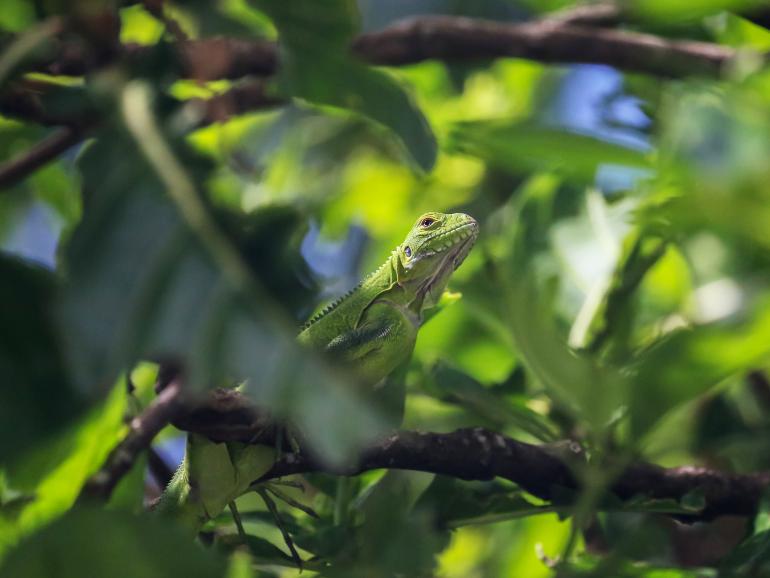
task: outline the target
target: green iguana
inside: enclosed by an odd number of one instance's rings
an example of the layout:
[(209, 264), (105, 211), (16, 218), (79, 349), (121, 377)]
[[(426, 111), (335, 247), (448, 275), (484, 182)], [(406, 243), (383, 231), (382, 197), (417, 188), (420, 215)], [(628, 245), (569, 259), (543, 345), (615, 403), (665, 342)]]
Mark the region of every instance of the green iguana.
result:
[[(373, 388), (394, 370), (409, 360), (415, 344), (417, 333), (425, 318), (425, 311), (438, 303), (451, 275), (469, 253), (478, 235), (478, 224), (472, 217), (462, 213), (448, 214), (429, 212), (419, 218), (402, 244), (393, 251), (387, 261), (352, 290), (315, 315), (302, 327), (298, 337), (299, 343), (326, 353), (351, 365), (362, 383)], [(184, 460), (158, 503), (156, 510), (176, 514), (197, 531), (202, 524), (216, 516), (271, 468), (275, 458), (274, 448), (236, 443), (215, 443), (202, 436), (190, 435)]]

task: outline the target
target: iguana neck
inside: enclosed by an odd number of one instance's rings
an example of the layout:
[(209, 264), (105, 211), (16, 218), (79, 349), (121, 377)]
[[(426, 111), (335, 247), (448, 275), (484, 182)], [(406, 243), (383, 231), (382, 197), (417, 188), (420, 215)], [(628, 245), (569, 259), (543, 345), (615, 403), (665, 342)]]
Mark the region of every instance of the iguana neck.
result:
[(407, 310), (415, 317), (419, 324), (421, 320), (425, 294), (420, 290), (422, 284), (408, 279), (407, 273), (399, 256), (398, 250), (393, 250), (389, 258), (389, 268), (390, 276), (388, 280), (389, 288), (387, 291), (387, 300)]

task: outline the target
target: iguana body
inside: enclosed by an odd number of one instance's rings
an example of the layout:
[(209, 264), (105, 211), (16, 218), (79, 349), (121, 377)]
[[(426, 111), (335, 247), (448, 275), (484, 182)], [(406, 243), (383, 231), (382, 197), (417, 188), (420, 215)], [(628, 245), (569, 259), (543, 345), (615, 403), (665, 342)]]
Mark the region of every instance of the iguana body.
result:
[(424, 311), (437, 303), (445, 288), (451, 274), (467, 255), (476, 239), (478, 228), (476, 221), (466, 214), (427, 213), (418, 219), (404, 242), (392, 252), (387, 261), (349, 293), (325, 309), (305, 324), (298, 337), (300, 343), (331, 354), (353, 365), (356, 372), (367, 382), (376, 383), (409, 358), (413, 350), (418, 330), (424, 319)]
[[(446, 214), (431, 212), (420, 217), (402, 244), (393, 251), (387, 261), (347, 294), (327, 307), (303, 326), (298, 336), (299, 343), (328, 354), (350, 365), (364, 383), (373, 386), (410, 358), (426, 310), (436, 305), (452, 273), (467, 256), (478, 234), (478, 225), (474, 219), (464, 213)], [(247, 489), (251, 481), (258, 479), (270, 469), (273, 459), (272, 449), (262, 446), (227, 443), (217, 444), (202, 437), (190, 435), (185, 458), (159, 503), (158, 511), (178, 512), (196, 528), (219, 514), (227, 504)]]

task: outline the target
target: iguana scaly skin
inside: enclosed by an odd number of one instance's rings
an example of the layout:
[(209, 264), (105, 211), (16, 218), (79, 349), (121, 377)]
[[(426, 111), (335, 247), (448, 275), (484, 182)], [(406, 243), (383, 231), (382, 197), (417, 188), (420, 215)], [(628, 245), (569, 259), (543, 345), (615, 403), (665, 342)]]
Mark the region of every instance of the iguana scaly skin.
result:
[(424, 319), (425, 310), (436, 305), (452, 273), (467, 256), (478, 234), (478, 223), (471, 217), (463, 213), (447, 214), (432, 212), (421, 216), (412, 228), (404, 242), (392, 252), (387, 261), (346, 295), (333, 303), (305, 324), (298, 337), (300, 343), (331, 354), (350, 363), (365, 382), (376, 383), (409, 358), (413, 350), (418, 330)]
[[(438, 303), (451, 275), (469, 253), (478, 235), (478, 224), (472, 217), (462, 213), (448, 214), (429, 212), (419, 218), (402, 244), (393, 250), (387, 261), (352, 290), (314, 316), (302, 327), (298, 337), (299, 343), (328, 354), (350, 365), (364, 385), (373, 387), (411, 357), (418, 330), (425, 319), (425, 311)], [(202, 524), (220, 514), (224, 508), (271, 468), (274, 458), (274, 449), (263, 446), (234, 443), (215, 443), (202, 436), (189, 435), (184, 460), (158, 503), (157, 511), (175, 514), (196, 531)]]

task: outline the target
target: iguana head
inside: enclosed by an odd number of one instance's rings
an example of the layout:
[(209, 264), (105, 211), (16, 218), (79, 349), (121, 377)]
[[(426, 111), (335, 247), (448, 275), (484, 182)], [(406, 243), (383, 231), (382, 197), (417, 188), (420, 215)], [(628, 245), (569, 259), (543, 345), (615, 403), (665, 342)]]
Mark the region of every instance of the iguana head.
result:
[(435, 212), (428, 212), (419, 217), (404, 241), (397, 249), (399, 261), (398, 284), (415, 294), (423, 308), (435, 305), (443, 292), (452, 273), (463, 261), (470, 251), (478, 235), (478, 222), (467, 214), (459, 213), (447, 214)]

